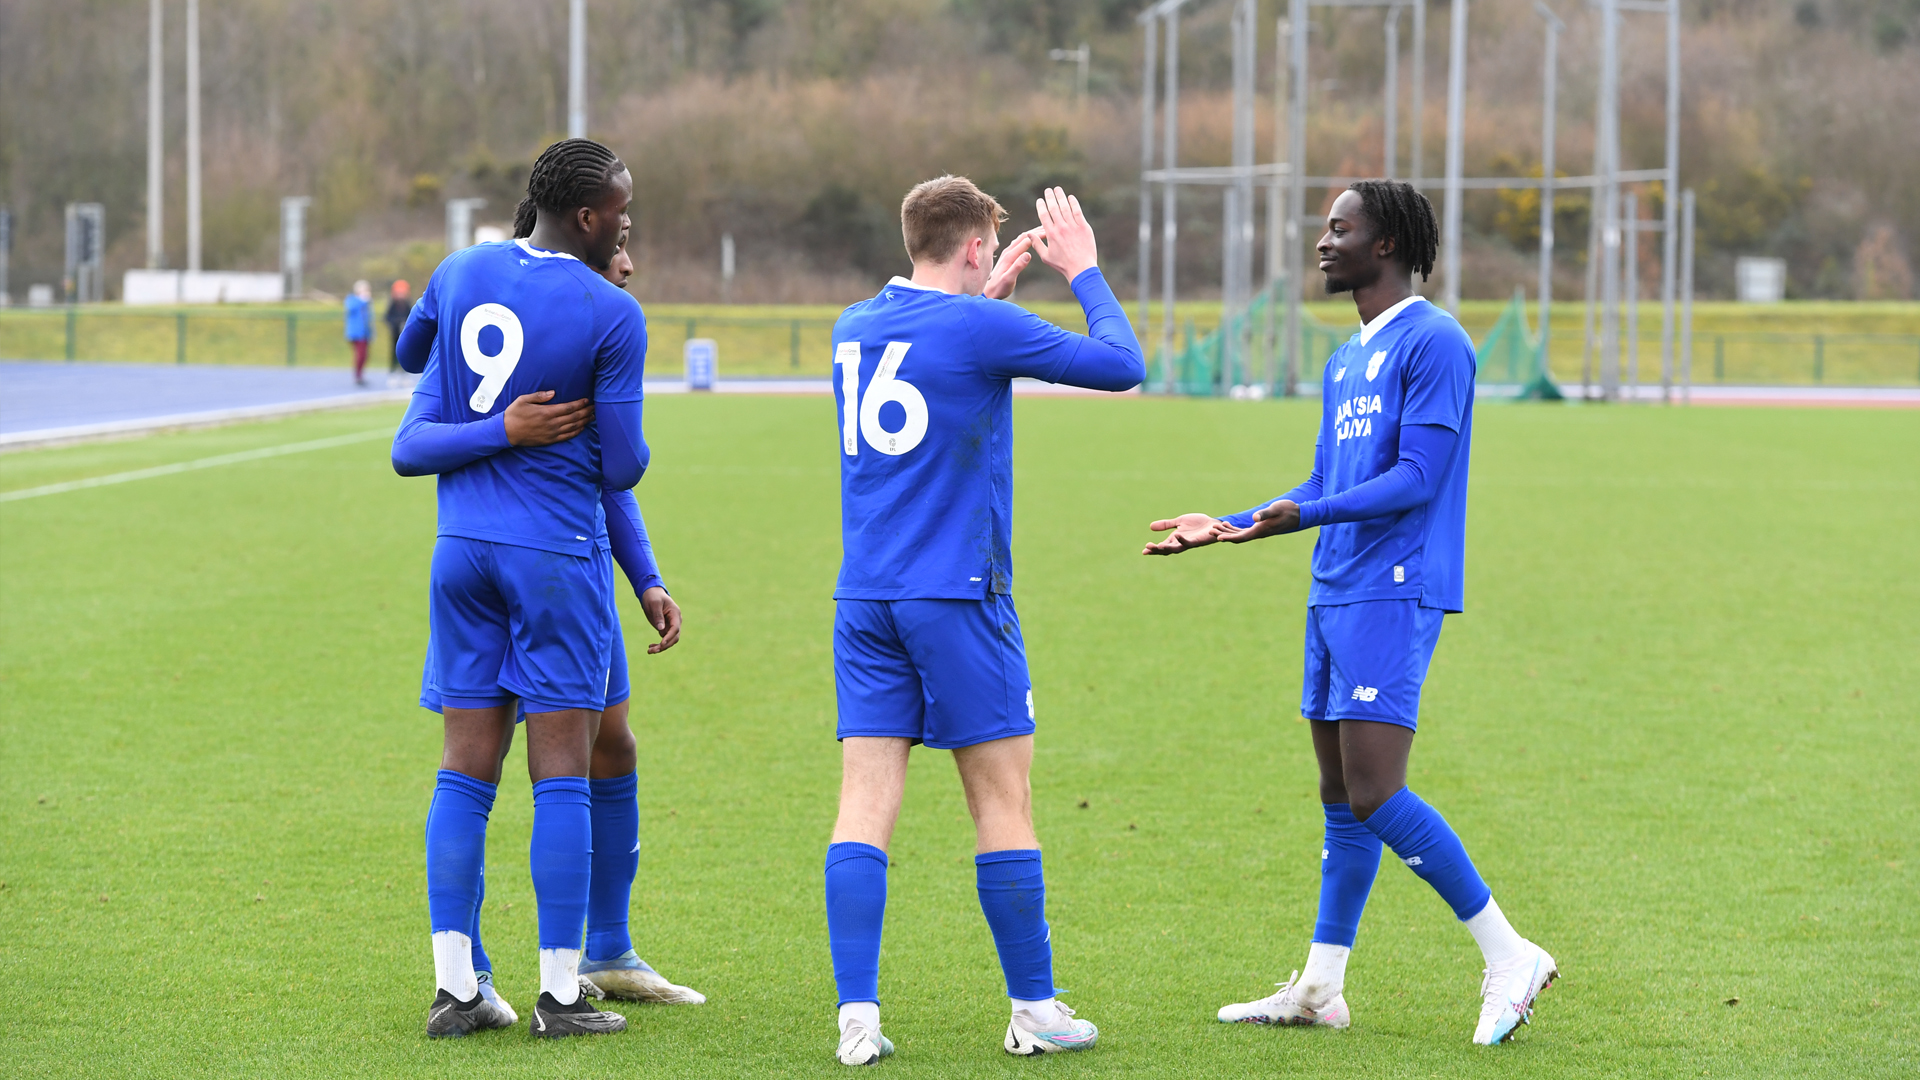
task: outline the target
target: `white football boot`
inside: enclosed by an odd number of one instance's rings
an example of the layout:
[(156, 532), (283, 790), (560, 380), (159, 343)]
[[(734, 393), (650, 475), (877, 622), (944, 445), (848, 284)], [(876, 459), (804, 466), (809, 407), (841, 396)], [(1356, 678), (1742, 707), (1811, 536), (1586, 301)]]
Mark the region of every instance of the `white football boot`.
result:
[(1480, 1045), (1495, 1045), (1507, 1040), (1519, 1025), (1530, 1022), (1535, 999), (1558, 975), (1556, 961), (1538, 946), (1528, 941), (1526, 951), (1514, 961), (1485, 969), (1482, 990), (1483, 1004), (1473, 1042)]
[(636, 950), (630, 949), (618, 957), (603, 961), (591, 961), (583, 957), (578, 970), (579, 983), (582, 992), (596, 999), (614, 999), (661, 1004), (703, 1004), (707, 1000), (704, 994), (690, 988), (671, 983), (637, 955)]
[(850, 1021), (842, 1033), (836, 1054), (839, 1063), (850, 1066), (863, 1066), (876, 1064), (879, 1060), (893, 1054), (895, 1049), (892, 1043), (876, 1029), (870, 1029), (863, 1023)]
[(1038, 1029), (1022, 1014), (1016, 1013), (1009, 1023), (1003, 1042), (1003, 1048), (1009, 1054), (1025, 1056), (1084, 1050), (1096, 1044), (1099, 1029), (1090, 1021), (1075, 1019), (1073, 1009), (1056, 1002), (1057, 1013), (1051, 1024), (1045, 1029)]
[(518, 1017), (516, 1012), (497, 991), (493, 983), (491, 971), (476, 971), (480, 995), (504, 1015), (507, 1027), (517, 1022)]
[(1221, 1022), (1298, 1026), (1323, 1026), (1338, 1029), (1349, 1028), (1351, 1016), (1343, 995), (1337, 995), (1329, 1002), (1317, 1009), (1307, 1007), (1298, 997), (1296, 985), (1300, 973), (1296, 969), (1286, 982), (1277, 984), (1280, 988), (1276, 993), (1256, 1001), (1222, 1006), (1216, 1015)]

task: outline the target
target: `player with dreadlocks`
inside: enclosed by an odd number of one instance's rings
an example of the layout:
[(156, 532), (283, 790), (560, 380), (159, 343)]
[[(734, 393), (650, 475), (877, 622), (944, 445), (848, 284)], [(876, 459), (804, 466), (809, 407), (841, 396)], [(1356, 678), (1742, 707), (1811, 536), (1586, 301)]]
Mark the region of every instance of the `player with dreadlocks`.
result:
[(1325, 827), (1318, 915), (1306, 965), (1268, 998), (1219, 1009), (1220, 1021), (1346, 1028), (1351, 1018), (1343, 993), (1346, 966), (1385, 845), (1442, 896), (1476, 939), (1486, 959), (1476, 1044), (1499, 1044), (1530, 1017), (1535, 998), (1557, 975), (1555, 959), (1513, 929), (1446, 820), (1405, 785), (1421, 690), (1445, 615), (1463, 610), (1463, 551), (1475, 364), (1473, 343), (1452, 317), (1414, 293), (1412, 274), (1429, 275), (1439, 234), (1428, 199), (1405, 183), (1370, 179), (1353, 184), (1334, 201), (1317, 248), (1329, 293), (1352, 292), (1363, 328), (1330, 356), (1322, 376), (1322, 416), (1312, 474), (1298, 487), (1254, 509), (1220, 518), (1194, 513), (1150, 524), (1169, 538), (1145, 546), (1143, 554), (1170, 555), (1223, 541), (1237, 544), (1317, 526), (1306, 622), (1302, 713), (1311, 723)]
[[(627, 234), (632, 177), (610, 149), (586, 139), (569, 139), (549, 147), (534, 163), (527, 189), (535, 210), (530, 236), (456, 251), (437, 268), (398, 345), (403, 366), (425, 372), (393, 445), (394, 468), (404, 475), (438, 474), (439, 529), (430, 574), (429, 642), (420, 701), (442, 711), (445, 737), (441, 767), (427, 821), (428, 901), (438, 991), (427, 1018), (429, 1036), (453, 1036), (514, 1023), (515, 1015), (478, 977), (474, 939), (483, 884), (486, 826), (517, 712), (524, 710), (535, 809), (529, 859), (538, 909), (540, 992), (532, 1017), (533, 1034), (552, 1037), (622, 1031), (626, 1020), (585, 1002), (578, 974), (590, 900), (596, 794), (589, 780), (598, 730), (606, 705), (615, 635), (608, 511), (640, 479), (649, 457), (640, 426), (646, 323), (636, 302), (605, 277)], [(667, 646), (679, 620), (655, 573), (643, 586), (643, 605)]]

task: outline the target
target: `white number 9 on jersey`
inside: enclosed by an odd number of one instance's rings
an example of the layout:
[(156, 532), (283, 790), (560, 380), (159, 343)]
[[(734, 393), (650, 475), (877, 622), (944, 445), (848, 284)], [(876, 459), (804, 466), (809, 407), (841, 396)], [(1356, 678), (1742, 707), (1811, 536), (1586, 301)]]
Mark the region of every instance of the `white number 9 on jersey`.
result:
[[(460, 343), (463, 359), (469, 369), (481, 376), (481, 382), (470, 398), (470, 407), (476, 412), (484, 414), (488, 412), (521, 358), (524, 344), (523, 327), (514, 312), (499, 303), (483, 303), (470, 310), (461, 322)], [(490, 356), (481, 350), (479, 339), (481, 331), (488, 326), (498, 328), (503, 341), (499, 353)]]
[[(929, 423), (928, 405), (917, 387), (896, 377), (900, 365), (910, 347), (910, 343), (894, 341), (887, 344), (876, 372), (863, 397), (859, 393), (860, 342), (843, 342), (836, 348), (835, 363), (842, 366), (841, 379), (845, 405), (842, 428), (843, 451), (849, 455), (857, 455), (859, 438), (863, 438), (874, 449), (891, 456), (904, 455), (923, 442)], [(899, 431), (889, 432), (881, 423), (880, 410), (888, 401), (899, 404), (906, 415)]]

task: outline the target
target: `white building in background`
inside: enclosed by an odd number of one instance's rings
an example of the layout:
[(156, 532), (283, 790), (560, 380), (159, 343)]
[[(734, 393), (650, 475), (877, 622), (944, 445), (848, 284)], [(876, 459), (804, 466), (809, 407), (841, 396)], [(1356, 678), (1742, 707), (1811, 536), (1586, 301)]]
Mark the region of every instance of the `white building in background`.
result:
[(1737, 299), (1741, 302), (1756, 303), (1776, 303), (1783, 300), (1786, 277), (1786, 261), (1780, 258), (1744, 256), (1737, 258), (1735, 270)]
[(126, 271), (123, 280), (123, 303), (130, 305), (158, 305), (236, 303), (278, 303), (286, 299), (286, 279), (281, 273), (157, 270), (135, 269)]

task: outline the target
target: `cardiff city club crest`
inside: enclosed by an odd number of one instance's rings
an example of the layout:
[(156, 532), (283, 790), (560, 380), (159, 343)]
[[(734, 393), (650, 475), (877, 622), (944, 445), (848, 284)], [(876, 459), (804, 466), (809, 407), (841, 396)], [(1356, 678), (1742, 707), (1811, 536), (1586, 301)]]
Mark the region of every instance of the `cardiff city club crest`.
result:
[(1370, 359), (1365, 373), (1368, 381), (1372, 381), (1378, 373), (1387, 355), (1383, 349), (1374, 353)]

